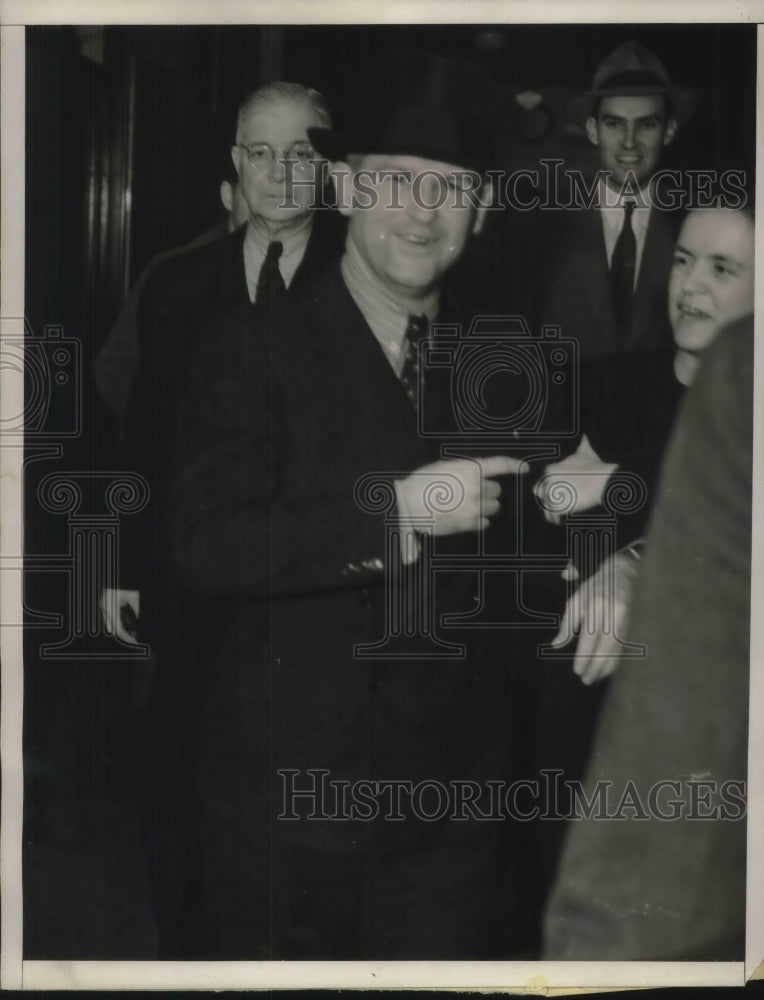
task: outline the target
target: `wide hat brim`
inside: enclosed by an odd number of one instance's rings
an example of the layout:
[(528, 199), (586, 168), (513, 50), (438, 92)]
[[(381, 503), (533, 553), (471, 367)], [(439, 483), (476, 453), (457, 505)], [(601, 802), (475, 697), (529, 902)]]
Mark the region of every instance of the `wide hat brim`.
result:
[(414, 134), (403, 134), (379, 137), (353, 137), (342, 131), (320, 127), (308, 128), (308, 135), (313, 146), (324, 159), (332, 162), (345, 161), (352, 155), (389, 155), (415, 157), (435, 162), (449, 164), (479, 173), (484, 173), (493, 167), (492, 158), (481, 155), (477, 151), (456, 147), (450, 143)]
[(415, 50), (393, 50), (371, 61), (357, 78), (348, 82), (348, 101), (339, 128), (309, 128), (309, 138), (320, 155), (330, 161), (346, 161), (349, 155), (381, 154), (415, 157), (483, 173), (497, 166), (497, 147), (495, 95), (480, 68), (468, 60), (442, 57)]

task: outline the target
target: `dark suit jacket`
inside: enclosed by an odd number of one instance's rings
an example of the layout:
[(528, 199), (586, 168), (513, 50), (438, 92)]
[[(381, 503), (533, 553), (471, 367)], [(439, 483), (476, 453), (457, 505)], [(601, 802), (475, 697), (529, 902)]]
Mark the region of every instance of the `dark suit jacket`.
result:
[[(411, 595), (401, 626), (406, 626), (411, 607), (434, 600), (437, 614), (474, 608), (474, 573), (442, 572), (424, 588), (388, 553), (384, 508), (395, 509), (383, 485), (437, 458), (436, 444), (420, 435), (415, 411), (337, 271), (301, 296), (283, 300), (267, 325), (240, 311), (221, 323), (217, 345), (203, 340), (182, 421), (183, 443), (178, 505), (180, 567), (188, 586), (228, 599), (234, 617), (220, 638), (212, 688), (204, 712), (201, 785), (207, 805), (231, 822), (245, 808), (251, 822), (280, 810), (278, 768), (329, 768), (334, 778), (443, 778), (505, 773), (498, 761), (501, 714), (495, 688), (500, 667), (490, 655), (471, 655), (486, 633), (479, 631), (466, 640), (455, 626), (439, 631), (444, 641), (467, 641), (467, 658), (417, 659), (433, 647), (426, 636), (400, 637), (374, 659), (358, 658), (354, 646), (382, 641), (392, 617), (385, 605), (385, 584), (394, 581)], [(348, 850), (360, 831), (342, 822), (314, 822), (276, 823), (279, 835), (326, 849)], [(375, 834), (389, 847), (427, 834), (428, 824), (380, 822)], [(362, 509), (358, 501), (362, 476), (379, 476), (378, 513)], [(477, 534), (437, 539), (436, 553), (475, 551)], [(424, 405), (442, 405), (430, 392)]]
[(619, 514), (617, 544), (619, 548), (642, 536), (655, 503), (658, 475), (684, 389), (674, 375), (673, 364), (675, 348), (598, 357), (584, 362), (581, 370), (582, 427), (596, 453), (605, 463), (618, 463), (617, 473), (638, 476), (641, 483), (644, 503)]
[(651, 212), (635, 292), (632, 322), (622, 348), (615, 327), (608, 267), (600, 211), (594, 209), (565, 211), (552, 223), (547, 252), (549, 259), (540, 306), (541, 323), (561, 325), (563, 337), (575, 337), (579, 341), (582, 358), (624, 351), (632, 352), (670, 346), (672, 341), (667, 312), (667, 286), (678, 222), (677, 213), (668, 213), (653, 207)]
[(163, 252), (152, 259), (135, 281), (110, 332), (94, 363), (94, 378), (100, 395), (120, 422), (120, 435), (132, 386), (140, 361), (140, 352), (138, 328), (138, 313), (147, 283), (158, 267), (168, 259), (186, 254), (198, 247), (224, 239), (228, 232), (227, 223), (221, 223), (194, 239), (192, 243)]
[(643, 810), (625, 809), (619, 819), (594, 818), (573, 822), (546, 920), (548, 960), (742, 960), (744, 951), (746, 846), (745, 814), (750, 616), (753, 366), (753, 334), (750, 320), (726, 330), (710, 349), (684, 402), (668, 452), (627, 638), (648, 647), (645, 661), (623, 662), (615, 674), (595, 744), (585, 790), (590, 799), (597, 781), (608, 781), (609, 814), (613, 814), (630, 783)]
[[(125, 520), (122, 529), (120, 580), (123, 587), (135, 587), (150, 597), (157, 574), (165, 571), (171, 546), (162, 544), (167, 531), (163, 518), (168, 484), (174, 481), (179, 400), (185, 386), (189, 364), (202, 331), (215, 338), (213, 319), (233, 307), (251, 311), (243, 262), (243, 247), (246, 225), (230, 235), (162, 262), (150, 275), (139, 305), (140, 367), (131, 392), (126, 416), (122, 457), (124, 467), (143, 473), (153, 492), (148, 508), (141, 514)], [(323, 272), (339, 255), (344, 241), (344, 221), (335, 211), (316, 212), (313, 229), (303, 258), (290, 286), (290, 294), (298, 292)], [(141, 611), (148, 636), (153, 630), (153, 609), (150, 600)]]

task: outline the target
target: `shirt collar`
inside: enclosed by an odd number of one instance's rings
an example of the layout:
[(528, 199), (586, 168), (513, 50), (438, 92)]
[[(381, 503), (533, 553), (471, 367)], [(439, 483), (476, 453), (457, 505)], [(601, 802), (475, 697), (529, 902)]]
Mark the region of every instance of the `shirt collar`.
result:
[[(409, 307), (398, 300), (378, 280), (367, 263), (362, 257), (351, 236), (347, 238), (345, 251), (341, 263), (341, 272), (348, 289), (367, 320), (370, 313), (377, 321), (382, 320), (387, 324), (395, 323), (404, 333), (410, 313)], [(439, 296), (437, 292), (433, 292), (418, 305), (417, 313), (426, 315), (431, 321), (437, 316), (439, 304)], [(369, 322), (373, 329), (375, 323)]]
[(271, 239), (260, 231), (255, 229), (251, 222), (247, 222), (245, 237), (245, 248), (249, 251), (253, 251), (264, 258), (267, 252), (269, 244), (277, 241), (282, 243), (282, 258), (287, 259), (296, 253), (304, 250), (310, 237), (312, 226), (312, 217), (307, 215), (305, 225), (296, 230), (285, 233), (277, 233)]
[(622, 198), (619, 192), (610, 188), (605, 179), (601, 177), (599, 183), (598, 199), (597, 203), (602, 211), (622, 211), (624, 202), (631, 201), (635, 202), (635, 215), (642, 212), (647, 213), (653, 205), (652, 196), (652, 182), (639, 190), (638, 194), (629, 189), (624, 192)]

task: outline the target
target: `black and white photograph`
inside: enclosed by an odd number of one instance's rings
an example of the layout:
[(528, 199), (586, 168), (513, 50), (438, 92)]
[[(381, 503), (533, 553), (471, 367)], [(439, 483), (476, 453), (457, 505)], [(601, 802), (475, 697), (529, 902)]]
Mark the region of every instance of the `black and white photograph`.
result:
[(2, 984), (4, 988), (511, 988), (537, 980), (550, 987), (743, 985), (763, 959), (758, 893), (761, 780), (755, 701), (762, 693), (755, 550), (763, 538), (756, 494), (754, 337), (758, 31), (756, 5), (724, 5), (703, 20), (680, 1), (651, 20), (629, 3), (553, 19), (555, 4), (404, 6), (393, 24), (393, 7), (219, 3), (125, 5), (128, 16), (55, 2), (31, 22), (11, 3), (1, 17), (3, 75), (0, 546), (2, 674)]

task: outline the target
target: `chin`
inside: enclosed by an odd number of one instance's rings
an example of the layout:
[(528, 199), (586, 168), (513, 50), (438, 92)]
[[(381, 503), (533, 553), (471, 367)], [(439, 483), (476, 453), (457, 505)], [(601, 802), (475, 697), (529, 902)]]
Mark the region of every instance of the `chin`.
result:
[(268, 221), (276, 223), (296, 220), (309, 213), (301, 209), (297, 210), (293, 209), (272, 209), (267, 209), (260, 214)]
[(690, 352), (696, 353), (705, 350), (714, 339), (718, 332), (717, 328), (710, 329), (706, 327), (701, 328), (693, 327), (685, 329), (678, 329), (674, 335), (676, 346), (681, 349)]
[(413, 291), (420, 290), (425, 292), (431, 289), (439, 280), (439, 275), (435, 273), (433, 269), (420, 269), (410, 267), (398, 269), (392, 279), (401, 286)]
[(622, 188), (627, 182), (632, 183), (636, 182), (640, 190), (644, 187), (647, 177), (642, 174), (638, 174), (632, 171), (623, 172), (620, 166), (618, 172), (613, 171), (613, 178), (615, 183), (618, 188)]

